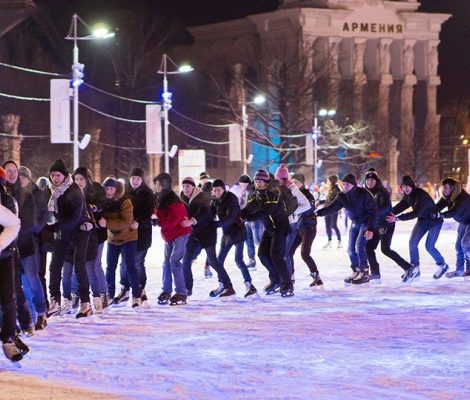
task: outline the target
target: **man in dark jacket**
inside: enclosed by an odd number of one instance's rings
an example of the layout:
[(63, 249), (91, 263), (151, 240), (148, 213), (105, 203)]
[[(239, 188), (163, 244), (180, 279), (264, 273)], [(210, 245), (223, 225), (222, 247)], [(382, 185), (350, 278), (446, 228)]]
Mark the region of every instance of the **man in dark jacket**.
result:
[(54, 246), (50, 267), (50, 280), (49, 287), (51, 299), (48, 315), (52, 316), (60, 314), (60, 288), (62, 267), (69, 247), (73, 245), (73, 262), (78, 283), (78, 291), (81, 302), (80, 309), (76, 316), (80, 318), (87, 317), (92, 314), (89, 292), (89, 284), (85, 266), (86, 254), (89, 232), (84, 224), (88, 221), (86, 200), (83, 192), (73, 181), (62, 160), (58, 159), (50, 166), (50, 183), (45, 192), (48, 199), (48, 209), (55, 227)]
[[(390, 215), (386, 217), (386, 221), (392, 223), (398, 220), (404, 221), (418, 218), (414, 227), (409, 240), (410, 263), (413, 265), (403, 277), (403, 282), (410, 282), (420, 276), (420, 266), (418, 244), (427, 232), (426, 245), (426, 249), (433, 258), (438, 266), (438, 269), (434, 275), (434, 279), (439, 279), (448, 270), (448, 266), (445, 262), (442, 256), (435, 246), (442, 227), (443, 221), (437, 210), (436, 205), (431, 197), (427, 192), (416, 186), (412, 176), (406, 175), (402, 178), (401, 186), (404, 196), (402, 200), (394, 206)], [(411, 207), (413, 211), (406, 213), (402, 212)]]
[[(152, 242), (152, 232), (151, 217), (154, 207), (154, 196), (151, 189), (146, 184), (144, 178), (145, 174), (143, 169), (136, 167), (130, 173), (129, 184), (126, 195), (131, 201), (133, 205), (135, 226), (137, 226), (138, 232), (137, 250), (135, 258), (136, 267), (139, 275), (139, 279), (142, 290), (142, 294), (141, 298), (143, 302), (147, 301), (147, 297), (145, 290), (147, 279), (145, 264), (145, 259)], [(130, 284), (127, 277), (128, 276), (124, 260), (121, 264), (120, 275), (121, 291), (116, 298), (121, 299), (129, 296), (129, 292)]]
[[(461, 184), (452, 178), (445, 178), (442, 182), (442, 190), (443, 194), (436, 206), (438, 210), (443, 218), (454, 218), (459, 224), (457, 232), (457, 237), (455, 245), (456, 253), (456, 269), (446, 273), (446, 277), (450, 278), (459, 277), (470, 274), (470, 194), (463, 189)], [(440, 211), (447, 209), (444, 213)]]
[(369, 269), (367, 259), (366, 245), (368, 240), (371, 240), (377, 227), (378, 216), (377, 205), (371, 193), (366, 189), (357, 186), (356, 177), (352, 174), (347, 174), (342, 178), (343, 186), (343, 192), (338, 194), (334, 201), (328, 206), (321, 209), (316, 212), (317, 216), (325, 216), (337, 212), (343, 208), (347, 209), (348, 215), (352, 223), (349, 234), (348, 252), (350, 259), (353, 272), (351, 276), (345, 279), (345, 284), (361, 284), (369, 282)]
[(19, 259), (22, 270), (26, 278), (26, 282), (29, 290), (25, 290), (25, 294), (30, 294), (37, 316), (35, 328), (39, 330), (45, 329), (47, 322), (46, 311), (47, 311), (45, 298), (43, 288), (39, 276), (39, 252), (38, 243), (36, 235), (39, 233), (46, 223), (47, 219), (47, 212), (45, 209), (45, 200), (43, 195), (37, 204), (32, 192), (23, 188), (20, 181), (17, 164), (13, 161), (8, 161), (4, 163), (4, 168), (7, 174), (6, 188), (18, 204), (19, 216), (21, 223), (21, 228), (18, 237), (18, 247)]
[(289, 222), (285, 204), (280, 191), (279, 187), (275, 187), (270, 183), (271, 179), (268, 172), (264, 170), (258, 170), (254, 177), (255, 189), (249, 194), (247, 204), (241, 213), (242, 218), (249, 221), (258, 220), (262, 221), (264, 229), (258, 250), (258, 257), (269, 273), (270, 282), (264, 289), (266, 294), (273, 294), (279, 289), (283, 297), (293, 296), (294, 292), (293, 284), (285, 262), (284, 255), (285, 251), (286, 239), (289, 232)]
[(192, 232), (189, 237), (183, 258), (183, 265), (186, 287), (190, 296), (193, 288), (193, 279), (191, 267), (192, 261), (202, 248), (206, 251), (209, 264), (217, 271), (219, 280), (224, 284), (224, 290), (219, 297), (224, 298), (234, 296), (235, 294), (231, 281), (223, 265), (218, 262), (215, 249), (217, 237), (216, 225), (214, 219), (214, 214), (210, 206), (210, 198), (208, 194), (197, 188), (192, 177), (183, 178), (182, 187), (181, 199), (185, 204), (188, 210), (189, 218), (180, 223), (184, 227), (192, 226)]
[(365, 178), (366, 187), (373, 195), (378, 207), (378, 230), (374, 232), (373, 238), (367, 242), (366, 249), (371, 273), (369, 279), (376, 283), (380, 283), (381, 277), (379, 264), (376, 257), (375, 250), (380, 242), (381, 248), (382, 253), (397, 263), (405, 272), (413, 266), (401, 257), (398, 253), (391, 249), (391, 244), (393, 235), (395, 228), (395, 223), (388, 223), (385, 219), (390, 213), (392, 209), (391, 196), (390, 192), (385, 188), (376, 171), (372, 169), (366, 173)]
[[(215, 179), (212, 184), (213, 199), (211, 205), (218, 218), (216, 225), (217, 228), (222, 228), (223, 234), (221, 240), (218, 258), (218, 262), (223, 265), (228, 254), (233, 245), (235, 246), (235, 263), (242, 273), (244, 281), (247, 291), (244, 297), (257, 296), (257, 290), (252, 283), (252, 279), (246, 264), (243, 258), (244, 242), (246, 239), (246, 230), (243, 221), (240, 217), (240, 206), (236, 195), (229, 191), (226, 191), (225, 183), (220, 179)], [(223, 285), (220, 281), (219, 288), (214, 294), (222, 293)]]

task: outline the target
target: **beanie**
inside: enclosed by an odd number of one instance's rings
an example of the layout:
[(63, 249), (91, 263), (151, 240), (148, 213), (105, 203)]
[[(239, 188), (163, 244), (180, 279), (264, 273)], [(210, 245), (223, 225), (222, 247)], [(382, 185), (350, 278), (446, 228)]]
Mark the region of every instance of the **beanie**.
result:
[(31, 181), (32, 179), (32, 174), (30, 169), (25, 166), (20, 166), (18, 169), (19, 176), (26, 178)]
[(304, 174), (300, 173), (296, 173), (292, 175), (291, 179), (295, 179), (296, 180), (302, 184), (304, 185), (305, 183), (305, 178)]
[(251, 182), (251, 178), (247, 175), (241, 175), (238, 180), (238, 182), (242, 183), (246, 183), (250, 184)]
[(379, 180), (377, 172), (373, 169), (371, 168), (366, 172), (365, 177), (366, 181), (368, 179), (375, 179), (373, 180), (377, 181)]
[(112, 187), (117, 188), (118, 186), (118, 181), (113, 177), (107, 177), (104, 181), (102, 185), (102, 186), (106, 188), (108, 187)]
[(270, 181), (270, 177), (268, 172), (262, 169), (259, 169), (255, 174), (253, 180), (259, 180), (263, 181), (268, 182)]
[(68, 172), (63, 160), (59, 159), (53, 162), (53, 163), (50, 167), (49, 171), (50, 173), (55, 172), (60, 172), (62, 175), (67, 176), (68, 174)]
[(342, 182), (346, 182), (356, 186), (357, 185), (356, 178), (354, 175), (349, 173), (349, 174), (344, 175), (342, 179)]
[(172, 180), (171, 176), (167, 173), (161, 173), (156, 176), (153, 179), (154, 184), (156, 184), (157, 180), (159, 182), (163, 189), (170, 190), (172, 186)]
[(145, 173), (143, 169), (139, 167), (136, 167), (132, 169), (129, 175), (130, 177), (135, 176), (139, 177), (144, 178)]
[(332, 184), (336, 184), (337, 183), (339, 179), (337, 175), (330, 175), (328, 178), (328, 179)]
[(200, 180), (205, 179), (210, 179), (210, 177), (208, 173), (206, 172), (201, 172), (199, 176), (199, 178)]
[(280, 179), (289, 179), (289, 172), (284, 163), (281, 163), (279, 167), (276, 169), (275, 174), (275, 179), (279, 180)]
[(410, 175), (404, 175), (402, 179), (401, 186), (408, 186), (413, 188), (415, 187), (415, 183), (413, 179)]
[(5, 185), (7, 177), (6, 170), (5, 172), (4, 168), (0, 167), (0, 183), (1, 185)]
[(183, 179), (182, 184), (189, 184), (195, 187), (196, 187), (196, 185), (194, 179), (191, 177), (187, 177)]
[(221, 187), (225, 190), (226, 187), (225, 184), (222, 179), (215, 179), (212, 184), (212, 187)]

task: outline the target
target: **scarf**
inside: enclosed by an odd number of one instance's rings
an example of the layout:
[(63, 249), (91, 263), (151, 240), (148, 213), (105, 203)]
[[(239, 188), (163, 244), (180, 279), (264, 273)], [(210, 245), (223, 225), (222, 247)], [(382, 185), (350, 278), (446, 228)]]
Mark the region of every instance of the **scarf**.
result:
[(53, 183), (49, 182), (48, 186), (51, 191), (51, 196), (48, 203), (48, 211), (54, 212), (58, 212), (58, 210), (57, 201), (60, 196), (64, 194), (67, 189), (72, 185), (73, 181), (70, 175), (70, 174), (65, 177), (65, 178), (63, 182), (58, 186), (53, 185)]

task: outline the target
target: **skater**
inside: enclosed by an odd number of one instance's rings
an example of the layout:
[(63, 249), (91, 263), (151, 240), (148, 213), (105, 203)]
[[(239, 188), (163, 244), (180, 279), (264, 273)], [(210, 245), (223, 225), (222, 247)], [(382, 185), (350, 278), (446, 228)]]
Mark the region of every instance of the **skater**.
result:
[(366, 245), (368, 240), (372, 239), (374, 231), (377, 227), (378, 214), (377, 210), (377, 206), (373, 196), (368, 190), (357, 186), (356, 177), (352, 174), (347, 174), (342, 178), (343, 186), (343, 192), (338, 194), (330, 205), (321, 209), (316, 212), (317, 216), (325, 216), (337, 212), (343, 208), (345, 208), (351, 221), (351, 226), (349, 234), (348, 252), (351, 263), (352, 275), (343, 281), (347, 284), (363, 284), (369, 282), (369, 267), (367, 261)]
[(264, 290), (267, 295), (272, 294), (279, 290), (282, 296), (286, 297), (294, 295), (294, 290), (292, 281), (286, 265), (284, 256), (286, 244), (286, 239), (289, 232), (289, 222), (285, 204), (279, 188), (274, 185), (267, 171), (261, 169), (256, 172), (254, 177), (255, 189), (249, 195), (247, 205), (241, 212), (242, 218), (249, 221), (258, 220), (262, 221), (264, 229), (258, 251), (258, 257), (269, 273), (270, 282), (266, 286)]
[(222, 282), (224, 289), (219, 296), (222, 299), (235, 296), (235, 292), (230, 279), (224, 267), (217, 261), (216, 250), (217, 233), (214, 221), (214, 214), (211, 208), (209, 195), (198, 188), (197, 189), (193, 178), (189, 177), (183, 179), (182, 184), (182, 190), (180, 197), (185, 204), (188, 210), (189, 218), (181, 222), (182, 227), (192, 227), (192, 232), (189, 237), (186, 246), (183, 259), (183, 264), (184, 274), (188, 296), (192, 295), (193, 285), (193, 278), (191, 265), (196, 255), (203, 249), (205, 250), (209, 264), (215, 269), (218, 275), (218, 279)]
[(395, 223), (390, 223), (385, 220), (386, 216), (390, 214), (392, 208), (390, 192), (385, 188), (377, 173), (374, 169), (370, 169), (365, 176), (365, 181), (366, 187), (373, 195), (377, 204), (379, 220), (378, 221), (378, 230), (374, 232), (373, 238), (367, 242), (366, 248), (368, 261), (370, 268), (370, 273), (369, 280), (374, 283), (381, 283), (380, 267), (376, 256), (375, 251), (379, 243), (381, 244), (381, 252), (391, 259), (403, 269), (406, 273), (412, 266), (397, 253), (391, 249), (391, 245), (393, 234), (395, 230)]
[[(461, 277), (470, 274), (470, 195), (463, 189), (461, 184), (452, 178), (446, 178), (442, 180), (442, 196), (436, 206), (438, 210), (443, 218), (454, 218), (459, 224), (457, 232), (457, 237), (455, 245), (456, 255), (456, 269), (445, 274), (447, 278)], [(440, 211), (447, 209), (444, 213)]]
[[(438, 268), (433, 277), (438, 280), (449, 268), (440, 252), (436, 249), (435, 245), (439, 236), (443, 223), (443, 219), (439, 214), (436, 205), (430, 195), (422, 189), (417, 187), (412, 177), (406, 174), (402, 179), (401, 186), (404, 196), (402, 200), (394, 206), (390, 215), (386, 217), (386, 221), (390, 223), (398, 221), (405, 221), (417, 218), (417, 221), (412, 231), (409, 241), (410, 263), (414, 267), (409, 269), (403, 277), (403, 282), (410, 282), (420, 276), (420, 263), (418, 245), (422, 238), (427, 234), (426, 243), (426, 249), (433, 258), (436, 263)], [(406, 213), (402, 212), (411, 207), (413, 211)]]
[[(171, 305), (185, 304), (187, 300), (187, 291), (185, 283), (182, 261), (187, 242), (192, 229), (181, 225), (182, 222), (188, 219), (188, 213), (184, 204), (172, 189), (172, 179), (170, 175), (166, 173), (159, 173), (153, 180), (155, 186), (156, 198), (156, 215), (158, 223), (161, 229), (161, 234), (165, 243), (164, 248), (164, 258), (162, 280), (162, 292), (158, 298), (158, 304), (168, 304), (169, 301)], [(173, 283), (175, 287), (175, 294), (171, 296)]]
[[(213, 199), (211, 205), (219, 220), (215, 222), (216, 228), (222, 228), (223, 235), (221, 239), (219, 252), (217, 257), (219, 264), (224, 265), (225, 260), (232, 246), (235, 246), (235, 262), (237, 266), (241, 271), (246, 289), (245, 298), (257, 295), (257, 290), (253, 284), (251, 276), (243, 258), (244, 242), (246, 238), (246, 229), (244, 223), (240, 217), (240, 209), (237, 198), (231, 191), (226, 191), (224, 182), (220, 179), (215, 179), (212, 184)], [(214, 297), (220, 294), (224, 288), (222, 282), (219, 282), (219, 288), (211, 292)]]
[[(334, 231), (336, 235), (338, 243), (337, 244), (337, 248), (342, 248), (341, 238), (341, 234), (339, 229), (337, 223), (339, 212), (336, 212), (325, 216), (325, 223), (328, 240), (327, 244), (323, 248), (324, 250), (332, 248), (332, 231)], [(341, 189), (338, 183), (338, 179), (339, 179), (337, 175), (332, 175), (328, 177), (329, 185), (329, 189), (325, 201), (324, 200), (325, 207), (329, 206), (335, 199), (340, 192), (341, 194)], [(322, 202), (319, 203), (322, 204)]]

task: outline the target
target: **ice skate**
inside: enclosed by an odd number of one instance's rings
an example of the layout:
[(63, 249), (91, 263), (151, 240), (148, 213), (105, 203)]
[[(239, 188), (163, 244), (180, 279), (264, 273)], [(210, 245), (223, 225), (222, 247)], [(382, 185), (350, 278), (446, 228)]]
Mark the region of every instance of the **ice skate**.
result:
[(47, 317), (58, 316), (60, 313), (60, 303), (57, 299), (53, 297), (50, 302), (49, 308), (47, 312)]
[(141, 295), (142, 307), (149, 307), (148, 298), (146, 294), (145, 289), (142, 289)]
[(219, 297), (222, 292), (224, 291), (224, 287), (222, 283), (220, 281), (219, 284), (218, 288), (210, 291), (209, 296), (212, 297)]
[(236, 299), (235, 292), (232, 286), (223, 290), (224, 291), (220, 294), (219, 299), (222, 301), (231, 301)]
[(360, 271), (354, 268), (353, 267), (353, 271), (351, 275), (345, 279), (344, 280), (345, 285), (347, 286), (351, 284), (352, 284), (353, 280), (356, 279), (360, 272)]
[(292, 282), (287, 282), (289, 283), (284, 284), (280, 287), (280, 291), (281, 297), (290, 297), (294, 296), (294, 288)]
[(47, 319), (46, 315), (38, 315), (35, 325), (35, 330), (44, 330), (47, 326)]
[(410, 283), (417, 280), (420, 276), (420, 271), (419, 266), (414, 266), (412, 263), (412, 267), (407, 270), (402, 276), (402, 282), (405, 283)]
[(280, 286), (279, 283), (275, 282), (270, 282), (266, 287), (265, 285), (264, 291), (266, 295), (271, 295), (279, 291)]
[(381, 275), (379, 274), (370, 274), (369, 277), (369, 282), (372, 284), (376, 285), (380, 285), (381, 283)]
[(327, 244), (322, 247), (323, 250), (331, 249), (332, 247), (332, 240), (328, 240)]
[(244, 296), (246, 298), (254, 299), (258, 299), (260, 297), (257, 290), (254, 285), (250, 282), (245, 282), (245, 286), (247, 290)]
[(3, 347), (3, 351), (6, 358), (13, 362), (17, 362), (21, 360), (23, 356), (20, 350), (12, 339), (8, 339), (10, 340), (4, 341), (2, 347)]
[(207, 279), (211, 278), (213, 275), (213, 274), (209, 265), (206, 265), (204, 271), (204, 277)]
[(121, 289), (120, 293), (113, 299), (113, 304), (116, 305), (125, 305), (129, 299), (130, 297), (130, 292), (128, 287), (122, 286)]
[(369, 275), (368, 271), (359, 271), (359, 274), (353, 279), (351, 283), (354, 285), (361, 285), (368, 284), (370, 280), (369, 279)]
[(323, 288), (323, 283), (320, 277), (318, 272), (314, 272), (310, 273), (310, 275), (313, 279), (312, 283), (308, 286), (313, 290), (322, 290)]
[(170, 295), (170, 294), (166, 292), (163, 292), (158, 296), (157, 301), (159, 305), (164, 305), (168, 304), (169, 301), (171, 296)]
[(91, 304), (88, 302), (81, 302), (80, 304), (80, 308), (77, 314), (76, 315), (76, 319), (81, 323), (85, 323), (92, 322), (92, 317), (93, 313)]
[(187, 304), (187, 296), (176, 293), (169, 299), (170, 306), (182, 305)]
[(256, 262), (255, 258), (250, 258), (248, 263), (247, 264), (247, 268), (254, 270), (256, 270)]
[(463, 270), (453, 270), (455, 271), (450, 271), (445, 273), (445, 277), (448, 278), (464, 277), (465, 273)]
[(434, 273), (433, 278), (437, 280), (438, 279), (439, 279), (446, 273), (449, 268), (449, 266), (445, 263), (443, 264), (438, 266), (438, 270)]
[(62, 301), (62, 303), (60, 307), (60, 311), (59, 315), (62, 317), (63, 317), (68, 314), (72, 314), (73, 310), (73, 302), (71, 299), (63, 298)]
[(103, 307), (102, 301), (100, 296), (96, 296), (94, 297), (93, 298), (93, 309), (95, 314), (102, 314), (104, 310)]
[(29, 346), (25, 343), (22, 340), (19, 335), (17, 335), (14, 340), (14, 342), (16, 346), (19, 350), (22, 355), (23, 356), (27, 354), (30, 350)]

